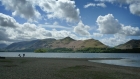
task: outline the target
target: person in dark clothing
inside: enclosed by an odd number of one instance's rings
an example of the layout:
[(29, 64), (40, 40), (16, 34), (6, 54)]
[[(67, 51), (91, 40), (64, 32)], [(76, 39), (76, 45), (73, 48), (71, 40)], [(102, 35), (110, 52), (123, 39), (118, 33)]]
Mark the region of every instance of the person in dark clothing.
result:
[(23, 57), (25, 57), (25, 54), (23, 54)]
[(20, 53), (18, 56), (21, 57)]

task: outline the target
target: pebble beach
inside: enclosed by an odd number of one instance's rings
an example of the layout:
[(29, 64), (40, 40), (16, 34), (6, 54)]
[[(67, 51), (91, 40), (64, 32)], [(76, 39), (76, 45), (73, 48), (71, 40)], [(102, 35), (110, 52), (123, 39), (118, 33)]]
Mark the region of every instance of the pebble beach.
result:
[[(131, 67), (112, 65), (104, 64), (92, 62), (87, 61), (92, 59), (89, 59), (75, 58), (25, 58), (27, 57), (23, 58), (14, 57), (10, 58), (11, 57), (4, 59), (0, 59), (0, 79), (140, 79), (140, 68), (138, 67)], [(93, 58), (92, 60), (94, 60)], [(96, 58), (95, 60), (97, 60)]]

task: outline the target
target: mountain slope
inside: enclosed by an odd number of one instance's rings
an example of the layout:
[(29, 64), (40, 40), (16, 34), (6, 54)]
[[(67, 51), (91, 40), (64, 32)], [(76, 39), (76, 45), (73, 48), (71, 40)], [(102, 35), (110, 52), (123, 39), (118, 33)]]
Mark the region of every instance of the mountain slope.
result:
[(7, 47), (5, 48), (8, 50), (26, 50), (31, 49), (35, 50), (33, 49), (46, 48), (52, 49), (59, 48), (66, 48), (75, 50), (87, 48), (105, 48), (109, 47), (105, 45), (100, 42), (100, 41), (92, 39), (84, 40), (75, 40), (69, 37), (66, 37), (66, 38), (58, 40), (52, 39), (35, 40), (31, 41), (26, 41), (14, 43), (10, 45)]
[(119, 45), (114, 48), (121, 49), (127, 49), (140, 48), (140, 40), (131, 40), (129, 41), (124, 44)]
[(7, 47), (5, 48), (8, 50), (22, 50), (31, 49), (44, 48), (45, 47), (52, 42), (56, 40), (54, 39), (45, 39), (41, 40), (37, 40), (29, 41), (25, 41), (21, 42), (13, 43)]
[(92, 39), (86, 40), (75, 40), (69, 37), (66, 37), (66, 38), (59, 40), (56, 41), (51, 44), (51, 48), (71, 48), (75, 50), (85, 48), (106, 48), (109, 47), (103, 44), (97, 40)]
[(23, 50), (28, 48), (34, 43), (38, 41), (39, 40), (35, 40), (33, 41), (25, 41), (21, 42), (13, 43), (7, 47), (6, 48), (6, 49), (11, 50)]
[(83, 42), (83, 46), (87, 47), (98, 48), (106, 48), (107, 46), (100, 42), (100, 41), (92, 39), (88, 39), (90, 40), (86, 40)]

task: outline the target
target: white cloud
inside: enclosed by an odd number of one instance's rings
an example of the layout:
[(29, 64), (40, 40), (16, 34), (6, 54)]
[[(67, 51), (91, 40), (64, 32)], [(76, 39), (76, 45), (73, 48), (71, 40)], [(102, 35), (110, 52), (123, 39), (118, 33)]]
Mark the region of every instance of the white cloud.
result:
[(65, 20), (68, 22), (78, 22), (80, 18), (79, 13), (80, 15), (80, 12), (78, 8), (76, 8), (75, 1), (65, 0), (56, 0), (58, 1), (54, 0), (39, 0), (37, 1), (42, 10), (46, 12), (49, 19), (50, 18), (56, 18), (60, 19)]
[(140, 16), (140, 3), (134, 3), (130, 5), (129, 8), (131, 13), (136, 15)]
[(124, 43), (130, 40), (130, 38), (128, 38), (124, 35), (118, 34), (116, 34), (112, 37), (108, 38), (104, 38), (100, 40), (100, 41), (106, 45), (113, 47)]
[(89, 36), (91, 34), (87, 31), (91, 28), (87, 25), (85, 25), (81, 22), (83, 21), (80, 21), (77, 26), (74, 27), (74, 32), (80, 35), (84, 35)]
[(42, 16), (39, 12), (38, 10), (37, 12), (36, 6), (40, 7), (42, 11), (43, 10), (45, 13), (46, 11), (47, 18), (55, 18), (63, 20), (66, 20), (68, 22), (79, 22), (80, 18), (79, 13), (80, 15), (80, 12), (78, 8), (76, 8), (75, 1), (67, 0), (0, 0), (5, 7), (7, 11), (8, 10), (12, 11), (12, 15), (15, 16), (19, 16), (23, 18), (27, 19), (27, 20), (32, 22), (32, 21), (36, 22), (37, 19), (43, 19), (41, 18), (45, 16), (43, 14)]
[[(37, 25), (29, 23), (20, 24), (19, 23), (15, 21), (15, 19), (7, 15), (3, 14), (4, 16), (1, 17), (6, 18), (9, 20), (9, 19), (14, 21), (9, 21), (5, 20), (7, 21), (6, 27), (1, 26), (3, 24), (2, 22), (4, 21), (0, 21), (1, 23), (0, 28), (0, 43), (7, 43), (9, 44), (13, 42), (24, 41), (38, 39), (53, 38), (57, 39), (61, 39), (65, 37), (69, 36), (75, 39), (80, 39), (82, 38), (78, 38), (71, 30), (58, 30), (60, 31), (53, 29), (55, 30), (47, 30), (39, 24), (40, 25)], [(19, 24), (16, 27), (10, 28), (8, 28), (12, 25), (16, 25), (14, 24)], [(65, 28), (62, 26), (56, 25), (58, 26), (54, 26), (60, 28)], [(48, 26), (53, 26), (55, 25), (50, 25), (46, 24), (46, 28)], [(85, 26), (83, 26), (87, 29), (89, 27)]]
[(50, 32), (52, 33), (52, 37), (58, 39), (60, 39), (66, 37), (71, 36), (71, 32), (69, 31), (63, 30), (59, 31), (55, 29), (54, 29)]
[(99, 26), (98, 31), (99, 29), (100, 33), (107, 34), (114, 34), (118, 32), (121, 28), (121, 26), (116, 18), (115, 20), (114, 17), (112, 14), (109, 14), (104, 16), (99, 16), (96, 21), (98, 26)]
[(139, 0), (94, 0), (97, 1), (101, 2), (99, 1), (104, 2), (109, 2), (114, 3), (115, 2), (128, 4), (139, 2), (140, 2)]
[(9, 41), (11, 39), (7, 38), (10, 36), (5, 32), (6, 30), (0, 27), (0, 41), (5, 41), (5, 40)]
[(129, 9), (132, 14), (140, 16), (140, 8), (139, 10), (140, 6), (140, 0), (97, 0), (95, 1), (105, 2), (109, 2), (113, 3), (116, 2), (122, 4), (120, 5), (124, 4), (128, 4), (129, 5)]
[(126, 26), (122, 25), (122, 29), (119, 33), (124, 35), (131, 36), (140, 36), (140, 29), (138, 27)]
[(90, 4), (87, 4), (83, 7), (85, 8), (92, 7), (96, 7), (96, 6), (105, 8), (107, 6), (103, 3), (96, 3), (98, 4), (92, 3), (88, 3)]
[(53, 24), (54, 25), (59, 25), (59, 23), (55, 21)]
[(105, 8), (107, 6), (103, 3), (99, 3), (95, 5)]
[(91, 3), (84, 5), (84, 8), (87, 8), (92, 6), (93, 7), (97, 6), (95, 5), (97, 4)]
[(116, 33), (125, 35), (130, 36), (140, 36), (140, 30), (138, 27), (126, 26), (122, 25), (124, 24), (119, 23), (117, 19), (116, 20), (112, 14), (110, 14), (103, 16), (99, 16), (96, 21), (98, 26), (100, 27), (98, 29), (100, 33), (105, 34), (118, 34)]
[(2, 4), (4, 5), (7, 10), (11, 10), (12, 11), (12, 15), (14, 16), (18, 16), (18, 15), (23, 18), (27, 19), (29, 21), (34, 21), (35, 19), (39, 19), (41, 15), (40, 14), (35, 8), (36, 7), (32, 4), (31, 3), (30, 1), (26, 0), (1, 0)]
[(100, 33), (93, 33), (93, 36), (99, 38), (97, 37), (102, 37), (104, 35)]
[(14, 29), (15, 28), (12, 28), (6, 29), (6, 31), (8, 34), (10, 39), (12, 40), (21, 41), (28, 40), (39, 39), (43, 39), (52, 37), (52, 34), (47, 30), (43, 28), (39, 27), (34, 24), (26, 23), (22, 24), (21, 23), (19, 27)]
[(56, 29), (60, 29), (71, 30), (72, 28), (64, 26), (58, 25), (60, 24), (55, 25), (55, 21), (52, 26), (52, 24), (39, 24), (37, 25), (43, 28), (47, 28)]
[[(18, 21), (17, 23), (15, 19), (7, 15), (0, 13), (1, 17), (0, 15), (0, 30), (1, 28), (0, 33), (1, 35), (0, 36), (1, 40), (0, 38), (1, 42), (2, 40), (9, 41), (15, 41), (13, 40), (22, 41), (27, 40), (38, 39), (42, 39), (52, 37), (52, 34), (47, 30), (41, 27), (39, 27), (34, 24), (27, 23), (21, 24), (18, 23)], [(8, 28), (11, 27), (13, 28)]]
[(0, 26), (5, 27), (13, 27), (11, 28), (16, 27), (18, 26), (18, 24), (15, 19), (9, 16), (2, 13), (0, 13)]

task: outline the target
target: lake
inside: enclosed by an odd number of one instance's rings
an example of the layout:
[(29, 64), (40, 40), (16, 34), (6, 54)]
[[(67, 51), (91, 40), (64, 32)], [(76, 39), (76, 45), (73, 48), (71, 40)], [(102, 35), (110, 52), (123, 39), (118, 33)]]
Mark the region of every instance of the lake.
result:
[(138, 53), (42, 53), (26, 52), (0, 52), (0, 56), (9, 57), (18, 57), (19, 53), (22, 57), (23, 54), (25, 54), (25, 57), (30, 57), (45, 58), (121, 58), (123, 59), (111, 60), (88, 60), (91, 62), (105, 63), (108, 64), (120, 65), (125, 66), (140, 67), (140, 54)]

